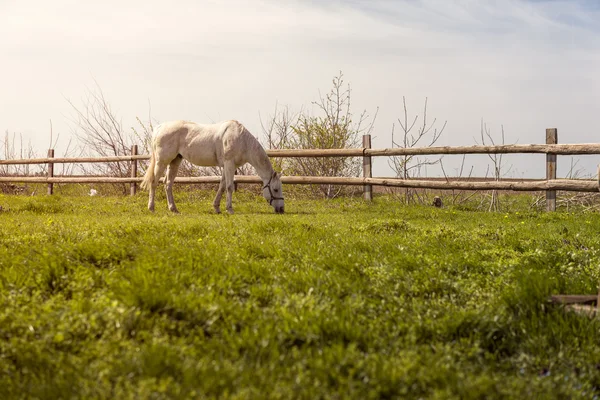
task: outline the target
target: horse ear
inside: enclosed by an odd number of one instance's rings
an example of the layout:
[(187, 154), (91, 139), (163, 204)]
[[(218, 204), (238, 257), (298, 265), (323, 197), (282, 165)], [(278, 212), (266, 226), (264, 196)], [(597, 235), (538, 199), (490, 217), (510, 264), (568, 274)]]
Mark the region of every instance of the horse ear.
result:
[(274, 171), (272, 177), (272, 179), (274, 179), (278, 177), (278, 175), (276, 171)]

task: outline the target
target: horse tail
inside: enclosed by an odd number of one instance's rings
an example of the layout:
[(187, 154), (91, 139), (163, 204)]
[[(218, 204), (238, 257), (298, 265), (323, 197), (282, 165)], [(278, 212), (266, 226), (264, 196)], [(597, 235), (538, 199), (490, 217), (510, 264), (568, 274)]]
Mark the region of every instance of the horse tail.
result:
[(143, 189), (149, 189), (151, 186), (154, 180), (154, 176), (155, 164), (156, 163), (155, 158), (154, 149), (151, 149), (151, 155), (150, 162), (147, 169), (142, 182), (141, 181), (140, 187)]
[(150, 155), (151, 155), (149, 164), (143, 179), (140, 185), (141, 189), (150, 189), (152, 185), (155, 178), (155, 174), (156, 156), (155, 157), (156, 150), (155, 146), (156, 144), (157, 136), (162, 129), (163, 125), (164, 124), (160, 124), (154, 128), (150, 142)]

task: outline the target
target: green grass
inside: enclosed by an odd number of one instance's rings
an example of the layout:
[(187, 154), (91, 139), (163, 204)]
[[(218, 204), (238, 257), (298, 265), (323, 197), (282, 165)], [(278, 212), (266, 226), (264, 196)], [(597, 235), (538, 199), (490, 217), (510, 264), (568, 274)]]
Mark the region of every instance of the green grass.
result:
[(157, 201), (157, 213), (147, 212), (145, 192), (135, 197), (34, 196), (0, 196), (0, 354), (0, 398), (74, 399), (209, 398), (429, 398), (436, 399), (459, 398), (593, 398), (600, 395), (600, 322), (569, 313), (545, 302), (549, 293), (594, 294), (600, 281), (600, 215), (593, 213), (489, 213), (404, 205), (382, 196), (369, 205), (360, 200), (286, 200), (286, 215), (275, 215), (263, 200), (245, 192), (234, 194), (235, 216), (212, 214), (212, 192), (177, 193), (180, 215), (169, 214), (163, 197)]

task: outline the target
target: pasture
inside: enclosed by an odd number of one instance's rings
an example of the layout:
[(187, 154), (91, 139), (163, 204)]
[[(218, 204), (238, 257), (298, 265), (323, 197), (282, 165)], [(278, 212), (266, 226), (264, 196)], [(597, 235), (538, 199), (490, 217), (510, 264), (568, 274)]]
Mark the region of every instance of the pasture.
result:
[(193, 398), (433, 398), (572, 398), (594, 398), (600, 394), (600, 321), (574, 315), (545, 302), (551, 293), (595, 294), (600, 280), (600, 216), (596, 213), (536, 212), (486, 213), (457, 209), (402, 205), (383, 195), (370, 204), (354, 198), (329, 201), (286, 198), (286, 214), (277, 216), (261, 197), (239, 191), (234, 196), (236, 215), (216, 215), (212, 210), (213, 191), (175, 193), (181, 215), (171, 215), (161, 199), (154, 215), (146, 210), (147, 192), (131, 197), (45, 196), (0, 196), (0, 398), (74, 399)]

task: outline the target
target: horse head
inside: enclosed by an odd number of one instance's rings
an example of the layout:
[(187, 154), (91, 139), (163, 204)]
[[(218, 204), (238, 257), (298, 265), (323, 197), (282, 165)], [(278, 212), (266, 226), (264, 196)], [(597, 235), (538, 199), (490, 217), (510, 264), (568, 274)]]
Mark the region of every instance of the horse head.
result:
[(274, 209), (275, 213), (284, 213), (284, 200), (281, 181), (281, 175), (276, 172), (273, 172), (269, 180), (263, 187), (263, 196), (269, 203)]

